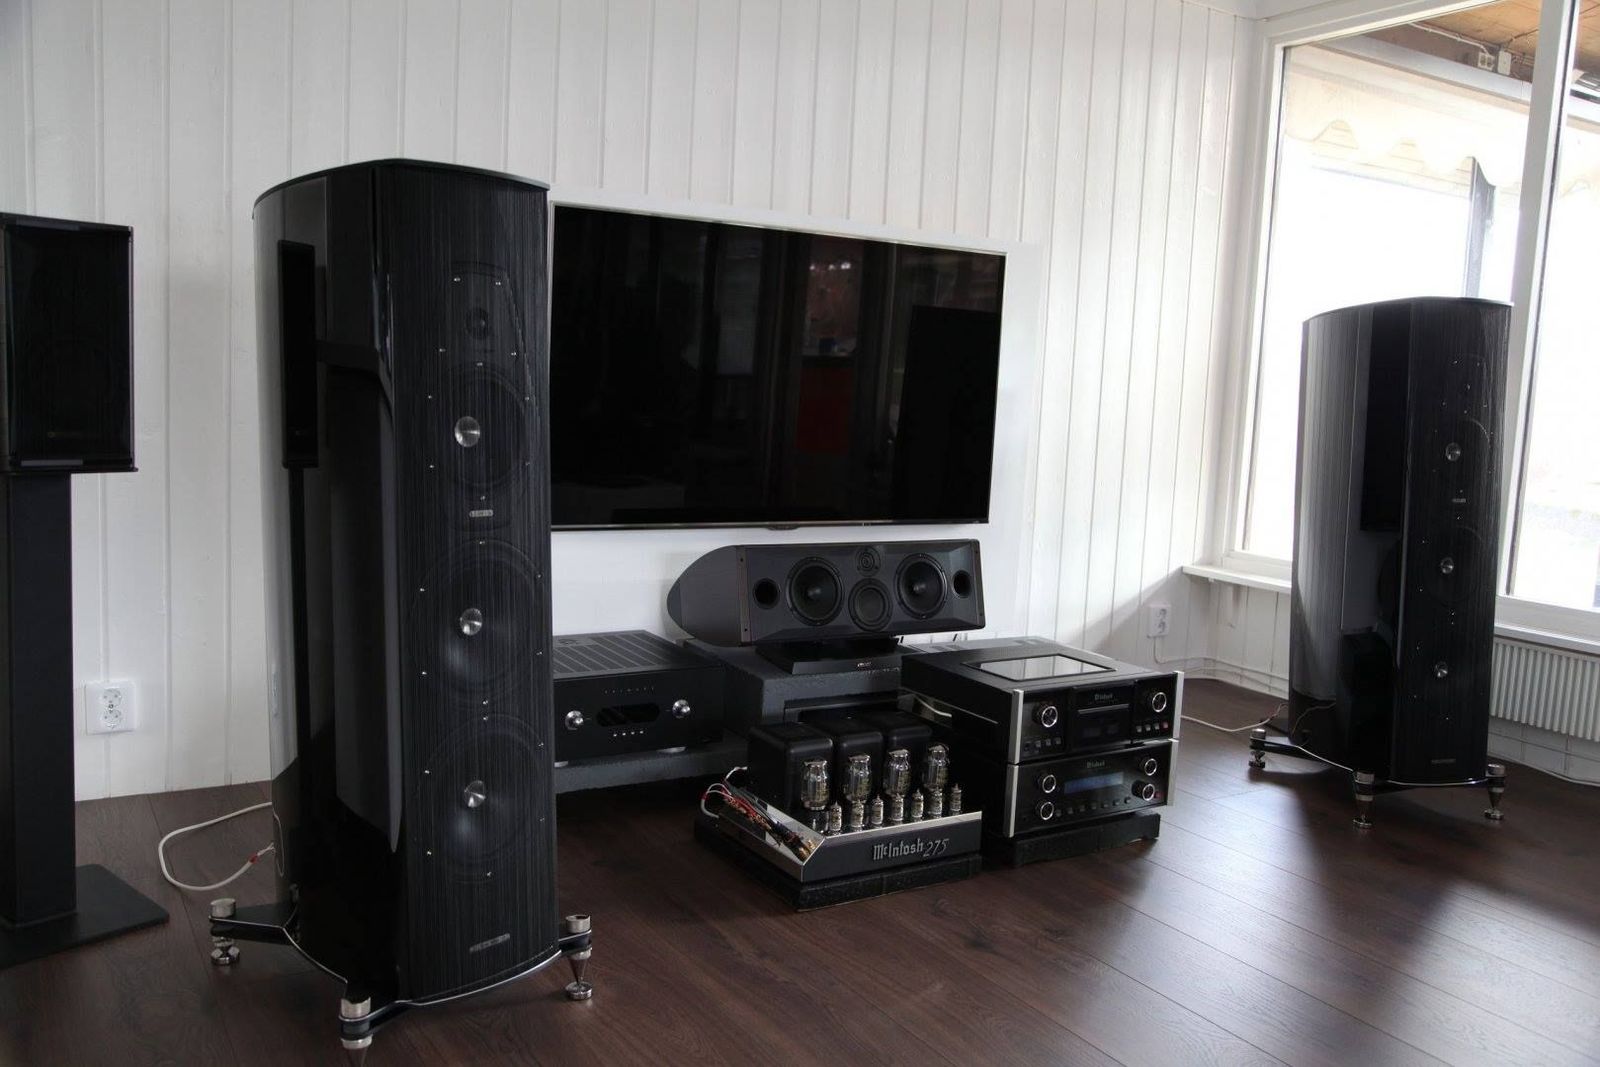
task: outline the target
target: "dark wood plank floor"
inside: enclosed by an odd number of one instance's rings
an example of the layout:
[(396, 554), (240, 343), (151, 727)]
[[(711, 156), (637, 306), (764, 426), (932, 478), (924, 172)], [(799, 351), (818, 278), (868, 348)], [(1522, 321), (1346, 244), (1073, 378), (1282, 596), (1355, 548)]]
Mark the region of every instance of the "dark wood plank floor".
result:
[[(1184, 733), (1177, 794), (1157, 842), (798, 916), (691, 839), (694, 787), (645, 787), (561, 798), (560, 878), (563, 906), (595, 915), (594, 1001), (570, 1005), (561, 995), (565, 966), (447, 1008), (414, 1012), (381, 1032), (369, 1064), (869, 1063), (1180, 1064), (1600, 1063), (1600, 793), (1512, 766), (1502, 824), (1482, 820), (1482, 792), (1446, 789), (1380, 797), (1373, 832), (1353, 830), (1347, 780), (1301, 762), (1275, 757), (1264, 774), (1247, 770), (1244, 738), (1190, 726)], [(248, 944), (236, 970), (209, 965), (205, 895), (183, 895), (162, 883), (152, 853), (161, 833), (266, 797), (263, 785), (88, 802), (79, 806), (80, 860), (106, 863), (173, 911), (170, 925), (0, 973), (0, 1059), (7, 1063), (337, 1063), (336, 983), (287, 950)], [(171, 851), (181, 877), (214, 880), (271, 837), (264, 811), (179, 842)], [(1273, 702), (1217, 683), (1190, 683), (1189, 714), (1237, 725), (1260, 719)], [(237, 884), (241, 903), (264, 901), (273, 890), (265, 869)]]

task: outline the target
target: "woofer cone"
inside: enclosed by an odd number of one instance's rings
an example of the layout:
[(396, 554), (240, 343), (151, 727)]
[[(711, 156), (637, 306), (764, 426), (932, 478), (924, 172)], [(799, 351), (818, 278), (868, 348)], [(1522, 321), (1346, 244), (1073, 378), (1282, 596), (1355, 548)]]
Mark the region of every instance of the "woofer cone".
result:
[(891, 593), (881, 582), (869, 579), (858, 582), (852, 589), (849, 598), (849, 609), (851, 617), (860, 629), (876, 631), (889, 623), (892, 612)]
[(437, 690), (476, 709), (516, 688), (528, 673), (529, 643), (538, 621), (537, 581), (530, 563), (517, 549), (506, 543), (490, 540), (460, 548), (420, 586), (413, 603), (411, 659), (420, 664), (419, 674)]
[(789, 603), (792, 611), (809, 625), (823, 625), (831, 621), (839, 612), (841, 597), (839, 576), (834, 567), (826, 561), (814, 556), (800, 561), (791, 569), (787, 584)]
[(947, 598), (947, 584), (944, 571), (932, 557), (924, 554), (916, 554), (903, 561), (897, 571), (896, 582), (897, 595), (902, 607), (910, 614), (918, 618), (927, 618), (936, 614), (943, 606)]
[(528, 392), (509, 377), (483, 366), (457, 373), (425, 397), (422, 415), (422, 440), (429, 474), (442, 473), (458, 487), (477, 496), (509, 485), (527, 476)]
[(491, 716), (484, 720), (475, 720), (449, 736), (423, 766), (418, 788), (423, 861), (446, 864), (454, 878), (473, 881), (509, 878), (513, 873), (509, 866), (525, 853), (522, 843), (535, 821), (534, 811), (543, 768), (538, 758), (537, 741), (527, 723), (505, 716)]

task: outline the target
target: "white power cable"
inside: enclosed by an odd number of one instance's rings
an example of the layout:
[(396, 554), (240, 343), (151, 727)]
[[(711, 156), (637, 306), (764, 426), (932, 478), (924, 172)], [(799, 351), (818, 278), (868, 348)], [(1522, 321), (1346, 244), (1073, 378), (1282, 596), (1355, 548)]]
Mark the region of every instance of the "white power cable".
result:
[(251, 855), (241, 867), (232, 874), (220, 881), (207, 885), (193, 885), (178, 880), (171, 872), (167, 863), (164, 850), (170, 840), (184, 834), (209, 827), (255, 811), (270, 807), (272, 802), (268, 801), (249, 806), (209, 820), (176, 829), (168, 833), (159, 841), (157, 849), (159, 865), (164, 878), (175, 887), (192, 892), (206, 892), (224, 887), (242, 876), (264, 856), (275, 851), (275, 845), (269, 844)]
[(1186, 714), (1181, 715), (1181, 722), (1186, 723), (1192, 723), (1225, 733), (1239, 733), (1249, 731), (1269, 724), (1275, 716), (1285, 710), (1287, 704), (1280, 704), (1271, 715), (1257, 722), (1238, 727), (1227, 727), (1190, 716)]

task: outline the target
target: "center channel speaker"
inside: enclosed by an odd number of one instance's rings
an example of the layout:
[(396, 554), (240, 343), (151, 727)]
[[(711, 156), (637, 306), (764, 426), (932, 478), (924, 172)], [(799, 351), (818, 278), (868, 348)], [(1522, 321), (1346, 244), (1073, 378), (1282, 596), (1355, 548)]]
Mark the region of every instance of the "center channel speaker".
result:
[(979, 544), (973, 540), (955, 541), (726, 546), (706, 554), (687, 567), (668, 593), (667, 610), (674, 622), (693, 636), (719, 646), (835, 641), (982, 628), (984, 617)]
[(274, 820), (281, 891), (293, 905), (289, 939), (317, 964), (350, 983), (352, 1003), (422, 1004), (485, 988), (540, 968), (559, 954), (552, 777), (547, 412), (547, 206), (544, 186), (503, 175), (406, 160), (345, 166), (277, 186), (255, 208), (268, 584)]

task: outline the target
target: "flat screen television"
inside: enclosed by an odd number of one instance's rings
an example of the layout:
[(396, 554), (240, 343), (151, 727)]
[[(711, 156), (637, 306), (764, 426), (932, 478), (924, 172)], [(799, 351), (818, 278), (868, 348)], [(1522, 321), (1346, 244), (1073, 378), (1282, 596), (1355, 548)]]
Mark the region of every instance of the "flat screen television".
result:
[(558, 204), (554, 210), (551, 320), (550, 417), (553, 522), (565, 528), (980, 522), (988, 520), (1004, 268), (1003, 255)]

